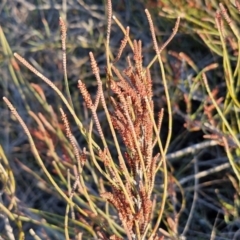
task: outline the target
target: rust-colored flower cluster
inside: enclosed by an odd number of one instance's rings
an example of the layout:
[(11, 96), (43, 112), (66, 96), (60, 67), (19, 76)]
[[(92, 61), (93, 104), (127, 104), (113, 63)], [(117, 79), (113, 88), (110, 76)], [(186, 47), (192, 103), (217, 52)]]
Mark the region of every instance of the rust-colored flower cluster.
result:
[[(111, 67), (113, 74), (109, 76), (110, 82), (110, 87), (114, 95), (110, 98), (114, 109), (110, 115), (111, 123), (121, 138), (125, 150), (123, 154), (124, 163), (120, 161), (118, 171), (112, 166), (109, 149), (99, 150), (98, 155), (103, 162), (106, 170), (112, 181), (112, 191), (103, 193), (101, 196), (110, 202), (116, 209), (120, 219), (125, 229), (129, 235), (133, 235), (137, 228), (141, 235), (145, 232), (152, 212), (152, 206), (151, 195), (153, 188), (156, 169), (156, 165), (159, 155), (153, 156), (153, 148), (155, 143), (153, 121), (151, 117), (154, 115), (154, 107), (152, 99), (152, 81), (149, 70), (142, 67), (142, 45), (141, 41), (134, 41), (133, 46), (133, 64), (128, 57), (128, 65), (126, 69), (121, 71), (112, 64)], [(87, 106), (92, 112), (100, 137), (102, 133), (96, 113), (96, 105), (92, 102), (91, 97), (84, 84), (79, 80), (79, 87)], [(120, 48), (121, 52), (125, 46), (129, 31), (128, 29), (125, 37)], [(95, 76), (98, 74), (98, 67), (92, 64)], [(122, 179), (125, 175), (123, 187), (119, 177)], [(93, 56), (91, 53), (91, 62), (93, 63)], [(121, 54), (118, 54), (117, 59), (118, 60)], [(99, 88), (97, 94), (101, 94)], [(162, 117), (161, 113), (158, 117)], [(113, 164), (116, 165), (116, 160)]]

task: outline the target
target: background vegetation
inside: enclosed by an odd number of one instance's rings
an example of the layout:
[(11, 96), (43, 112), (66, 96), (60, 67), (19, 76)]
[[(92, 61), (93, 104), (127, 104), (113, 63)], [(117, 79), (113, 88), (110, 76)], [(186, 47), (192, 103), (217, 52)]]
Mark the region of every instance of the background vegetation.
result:
[[(0, 95), (8, 98), (12, 103), (27, 126), (44, 165), (37, 158), (22, 127), (8, 109), (4, 101), (0, 101), (0, 177), (1, 181), (0, 216), (0, 239), (46, 239), (89, 239), (126, 239), (126, 230), (119, 219), (117, 212), (99, 193), (110, 190), (111, 185), (96, 167), (91, 157), (101, 158), (87, 148), (90, 142), (86, 139), (93, 123), (92, 116), (78, 88), (78, 80), (82, 79), (93, 98), (99, 88), (89, 60), (89, 52), (92, 51), (98, 65), (107, 103), (110, 104), (108, 85), (106, 45), (107, 15), (107, 1), (80, 0), (52, 1), (13, 0), (0, 2), (0, 65)], [(156, 175), (153, 191), (151, 197), (153, 208), (150, 229), (154, 228), (162, 201), (166, 197), (162, 220), (158, 228), (158, 239), (203, 239), (238, 239), (240, 235), (239, 208), (240, 201), (239, 176), (240, 92), (240, 57), (239, 13), (240, 5), (237, 1), (198, 0), (126, 1), (113, 1), (113, 13), (124, 27), (130, 26), (130, 38), (142, 41), (143, 67), (150, 67), (153, 85), (154, 112), (156, 117), (161, 108), (165, 110), (160, 137), (164, 146), (169, 135), (169, 116), (162, 72), (157, 61), (152, 62), (155, 56), (150, 28), (144, 9), (148, 9), (152, 16), (159, 47), (171, 36), (177, 17), (181, 17), (179, 29), (172, 41), (161, 52), (171, 103), (173, 127), (171, 140), (166, 155), (168, 167), (168, 179), (167, 198), (164, 194), (164, 171), (161, 167)], [(67, 78), (75, 112), (82, 125), (88, 131), (85, 135), (57, 93), (28, 69), (20, 64), (13, 56), (14, 51), (19, 54), (54, 83), (67, 98), (66, 83)], [(82, 158), (87, 157), (84, 168), (75, 162), (74, 146), (67, 136), (59, 107), (65, 112), (73, 135), (82, 151)], [(112, 62), (115, 58), (124, 35), (116, 21), (112, 22), (109, 57)], [(106, 140), (113, 157), (118, 158), (111, 135), (104, 110), (104, 106), (99, 105), (97, 113)], [(67, 24), (66, 52), (67, 56), (67, 77), (62, 65), (62, 50), (59, 17)], [(70, 201), (63, 197), (71, 193), (77, 172), (81, 172), (85, 188), (78, 189), (72, 199), (77, 206), (74, 211)], [(128, 45), (116, 65), (120, 71), (126, 68), (126, 56), (133, 53)], [(97, 145), (103, 145), (97, 128), (93, 127), (92, 138)], [(60, 189), (55, 187), (46, 175), (45, 167)], [(124, 145), (119, 137), (120, 149), (124, 151)], [(107, 167), (101, 162), (100, 168)], [(113, 111), (113, 106), (109, 105), (109, 110)], [(160, 150), (154, 149), (154, 155)], [(98, 214), (94, 214), (96, 207)]]

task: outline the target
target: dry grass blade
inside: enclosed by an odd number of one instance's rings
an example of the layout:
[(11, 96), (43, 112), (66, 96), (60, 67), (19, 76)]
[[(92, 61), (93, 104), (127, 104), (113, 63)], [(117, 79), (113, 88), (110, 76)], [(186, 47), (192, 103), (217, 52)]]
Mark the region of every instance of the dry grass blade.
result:
[(29, 142), (31, 146), (32, 151), (40, 166), (48, 178), (49, 180), (61, 196), (72, 206), (76, 206), (77, 209), (85, 216), (89, 215), (88, 214), (80, 208), (73, 203), (65, 194), (56, 183), (44, 164), (40, 156), (30, 133), (26, 125), (18, 113), (9, 100), (5, 97), (3, 97), (4, 102), (5, 102), (11, 111), (12, 113), (17, 119), (23, 128), (27, 136), (28, 136)]

